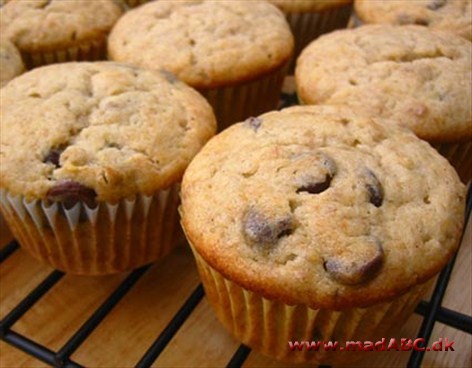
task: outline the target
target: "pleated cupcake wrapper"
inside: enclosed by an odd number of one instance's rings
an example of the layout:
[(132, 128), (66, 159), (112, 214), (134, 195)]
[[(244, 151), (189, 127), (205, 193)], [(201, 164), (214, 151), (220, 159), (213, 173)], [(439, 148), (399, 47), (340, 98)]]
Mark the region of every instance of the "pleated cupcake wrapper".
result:
[(351, 13), (352, 5), (348, 4), (341, 6), (326, 9), (320, 12), (286, 13), (286, 17), (294, 35), (295, 43), (295, 52), (289, 69), (289, 73), (292, 74), (295, 68), (297, 58), (305, 47), (312, 41), (321, 35), (332, 31), (338, 29), (346, 27)]
[(288, 64), (286, 63), (273, 72), (258, 79), (245, 83), (234, 86), (224, 87), (206, 90), (200, 90), (200, 92), (208, 101), (213, 108), (218, 122), (218, 130), (221, 131), (227, 127), (234, 123), (240, 122), (252, 116), (257, 116), (265, 112), (273, 110), (277, 108), (282, 87), (283, 81), (287, 73)]
[(28, 69), (50, 64), (73, 61), (89, 61), (106, 60), (106, 37), (102, 37), (101, 39), (94, 40), (90, 42), (85, 42), (73, 47), (66, 48), (47, 52), (38, 52), (34, 53), (22, 52), (22, 57), (25, 64)]
[(93, 209), (81, 202), (68, 210), (61, 204), (55, 203), (49, 204), (42, 200), (27, 201), (23, 196), (15, 196), (4, 189), (0, 189), (0, 208), (12, 232), (23, 248), (36, 258), (53, 267), (70, 273), (91, 275), (115, 273), (130, 270), (159, 259), (170, 251), (174, 245), (174, 232), (178, 223), (177, 209), (179, 202), (179, 185), (175, 184), (168, 189), (157, 192), (152, 196), (138, 195), (133, 199), (124, 199), (115, 204), (107, 203), (100, 203)]
[(443, 156), (448, 159), (450, 163), (456, 170), (460, 177), (462, 181), (466, 184), (472, 179), (472, 141), (465, 142), (455, 143), (450, 143), (432, 144), (435, 149)]
[(323, 351), (322, 347), (317, 351), (290, 351), (288, 341), (338, 341), (340, 346), (344, 346), (345, 341), (376, 341), (383, 337), (389, 340), (393, 332), (407, 320), (422, 297), (430, 287), (433, 279), (415, 287), (393, 301), (376, 304), (366, 308), (352, 308), (340, 311), (325, 309), (316, 310), (303, 305), (288, 305), (278, 301), (269, 300), (234, 283), (210, 266), (192, 246), (201, 279), (208, 299), (221, 323), (238, 339), (253, 349), (271, 357), (290, 363), (335, 364), (343, 364), (363, 357), (362, 353)]

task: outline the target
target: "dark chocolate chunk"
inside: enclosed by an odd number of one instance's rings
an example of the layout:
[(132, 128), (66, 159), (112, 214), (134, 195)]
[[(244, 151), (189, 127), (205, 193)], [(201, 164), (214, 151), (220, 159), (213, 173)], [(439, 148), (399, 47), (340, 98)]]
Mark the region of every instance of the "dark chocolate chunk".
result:
[(432, 0), (427, 4), (427, 8), (434, 11), (441, 8), (446, 5), (447, 1), (448, 0)]
[(301, 187), (297, 189), (297, 193), (303, 192), (307, 192), (310, 194), (318, 194), (324, 191), (329, 188), (332, 178), (331, 176), (327, 175), (326, 175), (325, 179), (323, 182), (315, 183), (310, 183)]
[(337, 169), (335, 162), (331, 158), (322, 152), (321, 154), (319, 154), (321, 164), (326, 171), (325, 177), (322, 181), (316, 182), (310, 182), (304, 185), (297, 189), (296, 193), (305, 192), (312, 194), (318, 194), (326, 190), (330, 187), (332, 179), (336, 173)]
[(369, 200), (374, 206), (379, 207), (382, 205), (384, 196), (383, 188), (381, 184), (375, 174), (372, 171), (368, 170), (366, 172), (366, 186), (369, 196)]
[(257, 211), (253, 209), (249, 209), (244, 216), (243, 221), (243, 231), (245, 238), (249, 243), (269, 246), (275, 244), (279, 239), (292, 233), (293, 229), (293, 222), (290, 216), (272, 220), (267, 218)]
[(97, 194), (94, 190), (83, 185), (79, 183), (69, 180), (63, 180), (65, 181), (60, 181), (48, 191), (47, 195), (47, 199), (54, 202), (59, 202), (63, 204), (65, 208), (70, 209), (77, 203), (81, 202), (85, 204), (89, 207), (95, 207), (96, 203), (95, 199)]
[(380, 271), (384, 261), (384, 256), (383, 249), (379, 241), (371, 244), (375, 248), (368, 251), (360, 251), (356, 254), (353, 255), (354, 261), (343, 258), (334, 257), (329, 259), (324, 262), (324, 268), (333, 279), (345, 285), (355, 285), (369, 281)]
[(249, 117), (249, 118), (245, 120), (245, 124), (249, 125), (250, 127), (254, 129), (254, 131), (259, 131), (257, 130), (261, 127), (263, 120), (257, 117)]
[(51, 148), (48, 153), (43, 160), (44, 163), (49, 163), (54, 164), (56, 168), (60, 167), (60, 156), (67, 146), (62, 146), (55, 148)]

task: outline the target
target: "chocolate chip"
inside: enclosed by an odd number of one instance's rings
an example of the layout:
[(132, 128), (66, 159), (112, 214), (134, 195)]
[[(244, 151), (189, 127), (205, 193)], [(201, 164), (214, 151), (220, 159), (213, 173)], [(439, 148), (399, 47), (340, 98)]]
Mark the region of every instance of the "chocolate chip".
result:
[(331, 176), (327, 175), (326, 175), (325, 179), (323, 182), (315, 183), (310, 183), (301, 187), (297, 189), (297, 193), (303, 192), (307, 192), (310, 194), (318, 194), (324, 191), (329, 188), (332, 178)]
[(249, 125), (252, 128), (257, 132), (260, 127), (261, 127), (263, 120), (257, 117), (249, 117), (249, 118), (245, 120), (245, 124)]
[(269, 219), (267, 218), (259, 212), (253, 209), (249, 209), (244, 216), (243, 221), (243, 233), (248, 243), (268, 246), (273, 245), (282, 237), (290, 235), (293, 231), (293, 223), (292, 218), (287, 216), (277, 219)]
[(93, 189), (86, 187), (79, 183), (69, 180), (63, 180), (65, 181), (60, 181), (48, 191), (47, 195), (47, 199), (54, 202), (59, 202), (63, 204), (65, 208), (70, 209), (77, 203), (81, 202), (85, 204), (89, 207), (94, 207), (96, 204), (95, 197), (96, 199), (96, 193)]
[(323, 167), (326, 172), (324, 179), (322, 181), (314, 182), (310, 182), (302, 186), (297, 189), (296, 193), (305, 192), (312, 194), (318, 194), (326, 190), (330, 187), (332, 180), (337, 171), (336, 165), (333, 159), (323, 153), (317, 153), (315, 160), (318, 160), (318, 163)]
[(56, 168), (60, 167), (60, 156), (67, 146), (62, 146), (55, 148), (51, 148), (48, 153), (43, 160), (44, 163), (49, 163), (53, 164)]
[(371, 239), (371, 241), (367, 241), (363, 246), (354, 248), (351, 253), (343, 257), (335, 257), (330, 258), (324, 262), (324, 268), (333, 279), (345, 285), (355, 285), (369, 281), (380, 271), (384, 261), (384, 255), (382, 246), (378, 240)]
[(425, 19), (421, 18), (416, 18), (414, 22), (415, 25), (427, 26), (429, 25), (429, 21)]
[(369, 200), (374, 206), (379, 207), (381, 206), (383, 202), (384, 194), (382, 186), (375, 174), (371, 171), (367, 169), (365, 177), (366, 181), (366, 186), (369, 196)]
[(179, 79), (171, 72), (167, 70), (163, 69), (160, 70), (160, 71), (162, 75), (163, 75), (166, 80), (172, 84), (175, 84)]
[(447, 1), (448, 0), (432, 0), (426, 7), (429, 9), (434, 11), (441, 8), (446, 5)]

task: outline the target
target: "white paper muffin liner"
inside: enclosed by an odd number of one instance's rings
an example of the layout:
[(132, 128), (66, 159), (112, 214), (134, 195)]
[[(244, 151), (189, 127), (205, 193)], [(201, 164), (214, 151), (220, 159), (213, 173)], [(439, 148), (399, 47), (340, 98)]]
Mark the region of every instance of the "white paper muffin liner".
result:
[(72, 61), (91, 61), (106, 60), (106, 37), (102, 37), (101, 39), (94, 40), (90, 42), (85, 42), (76, 46), (52, 51), (44, 52), (29, 53), (24, 51), (21, 52), (23, 60), (27, 68), (30, 69), (41, 66), (51, 64)]
[(221, 131), (232, 124), (243, 121), (252, 116), (257, 116), (265, 112), (273, 110), (277, 108), (282, 87), (283, 81), (287, 73), (287, 62), (284, 65), (271, 73), (255, 80), (234, 86), (223, 87), (199, 91), (208, 101), (214, 110), (218, 125), (218, 130)]
[(435, 149), (443, 156), (448, 159), (450, 163), (456, 170), (463, 183), (467, 184), (471, 180), (472, 176), (472, 141), (465, 141), (467, 142), (454, 143), (450, 143), (432, 144)]
[(286, 17), (294, 35), (295, 43), (295, 50), (289, 73), (292, 74), (295, 68), (296, 60), (304, 48), (312, 41), (321, 35), (338, 29), (345, 28), (348, 23), (352, 8), (352, 4), (344, 5), (326, 9), (320, 12), (302, 12), (286, 13)]
[(351, 308), (340, 311), (325, 309), (316, 310), (303, 305), (287, 305), (282, 302), (267, 299), (234, 283), (210, 266), (192, 246), (201, 279), (209, 302), (221, 323), (239, 340), (253, 349), (273, 358), (290, 363), (333, 364), (342, 364), (351, 362), (364, 356), (362, 352), (341, 352), (325, 351), (321, 348), (317, 351), (291, 351), (287, 341), (338, 341), (340, 346), (344, 346), (345, 341), (376, 341), (384, 337), (388, 340), (399, 327), (410, 317), (418, 303), (431, 286), (434, 278), (425, 283), (416, 286), (406, 293), (391, 301), (377, 304), (364, 308)]
[(15, 196), (4, 189), (0, 189), (0, 208), (12, 232), (23, 248), (39, 260), (55, 268), (69, 273), (91, 275), (106, 274), (127, 271), (157, 260), (167, 254), (175, 246), (174, 233), (178, 224), (179, 185), (175, 184), (168, 189), (159, 191), (152, 196), (138, 195), (131, 199), (124, 199), (115, 204), (101, 202), (93, 209), (82, 203), (78, 203), (68, 210), (62, 204), (54, 203), (50, 204), (43, 200), (28, 201), (22, 196)]

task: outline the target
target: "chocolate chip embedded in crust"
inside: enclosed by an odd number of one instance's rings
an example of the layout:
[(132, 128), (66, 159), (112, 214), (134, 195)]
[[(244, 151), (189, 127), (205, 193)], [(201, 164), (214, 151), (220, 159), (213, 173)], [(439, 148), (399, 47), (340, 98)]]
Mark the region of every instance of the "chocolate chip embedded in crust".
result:
[(441, 8), (446, 5), (447, 1), (448, 0), (432, 0), (426, 7), (431, 10), (433, 10), (433, 11)]
[(54, 164), (56, 168), (60, 167), (60, 156), (64, 150), (65, 150), (66, 146), (62, 147), (54, 148), (51, 148), (48, 153), (44, 158), (43, 161), (45, 163), (49, 163)]
[(384, 196), (383, 188), (381, 184), (375, 174), (371, 171), (367, 169), (365, 177), (366, 179), (366, 186), (369, 196), (369, 200), (374, 206), (379, 207), (382, 205)]
[(249, 125), (250, 127), (254, 129), (254, 131), (259, 131), (257, 130), (261, 127), (263, 120), (257, 117), (249, 117), (249, 118), (245, 120), (245, 124)]
[(312, 194), (318, 194), (328, 189), (330, 186), (332, 180), (337, 171), (336, 165), (333, 159), (323, 153), (316, 154), (317, 155), (322, 167), (326, 170), (326, 172), (324, 180), (317, 182), (311, 182), (304, 185), (297, 189), (296, 193), (305, 192)]
[(363, 247), (358, 247), (357, 251), (353, 250), (353, 253), (345, 255), (344, 257), (337, 257), (335, 256), (326, 260), (323, 266), (330, 276), (330, 277), (339, 282), (346, 285), (355, 285), (367, 282), (377, 275), (383, 265), (384, 259), (384, 254), (382, 246), (378, 240), (372, 240), (371, 242), (367, 242)]
[(329, 188), (332, 178), (331, 176), (327, 175), (326, 174), (325, 180), (321, 182), (315, 183), (310, 183), (301, 187), (297, 189), (297, 193), (303, 192), (307, 192), (310, 194), (318, 194), (324, 191)]
[(93, 189), (86, 187), (79, 183), (69, 180), (65, 180), (59, 182), (48, 191), (47, 195), (47, 199), (54, 202), (59, 202), (63, 204), (67, 209), (72, 208), (76, 203), (81, 202), (85, 204), (89, 207), (94, 207), (96, 204), (95, 197), (96, 199), (96, 193)]
[(265, 245), (268, 246), (273, 245), (282, 237), (290, 235), (293, 230), (293, 223), (292, 218), (288, 216), (277, 219), (269, 219), (254, 209), (249, 209), (244, 216), (242, 224), (243, 226), (243, 233), (246, 240), (251, 244)]

